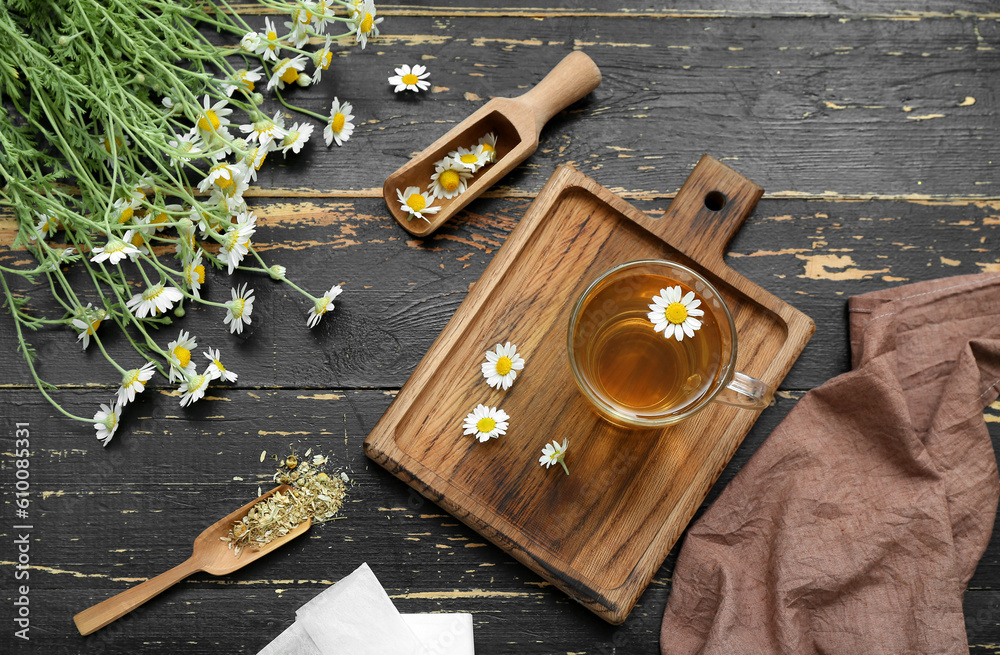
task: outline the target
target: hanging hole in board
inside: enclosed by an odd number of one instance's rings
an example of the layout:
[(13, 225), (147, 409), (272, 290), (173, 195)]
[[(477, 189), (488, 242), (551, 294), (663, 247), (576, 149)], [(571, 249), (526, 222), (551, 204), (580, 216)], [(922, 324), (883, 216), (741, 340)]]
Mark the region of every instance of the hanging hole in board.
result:
[(704, 196), (704, 206), (711, 211), (720, 211), (725, 205), (727, 200), (724, 194), (719, 191), (711, 191)]

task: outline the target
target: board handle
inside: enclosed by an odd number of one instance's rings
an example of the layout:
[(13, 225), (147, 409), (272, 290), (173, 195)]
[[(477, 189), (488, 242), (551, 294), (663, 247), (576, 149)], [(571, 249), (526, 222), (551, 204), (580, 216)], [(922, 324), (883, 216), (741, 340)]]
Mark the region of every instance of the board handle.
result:
[(524, 94), (514, 99), (534, 113), (536, 136), (540, 135), (542, 128), (554, 115), (585, 96), (592, 91), (600, 84), (602, 77), (599, 69), (590, 57), (581, 51), (574, 51), (565, 57), (534, 87)]
[(764, 189), (709, 155), (703, 155), (661, 218), (650, 220), (646, 227), (694, 260), (707, 264), (721, 263), (724, 252), (735, 233), (750, 214), (763, 194)]

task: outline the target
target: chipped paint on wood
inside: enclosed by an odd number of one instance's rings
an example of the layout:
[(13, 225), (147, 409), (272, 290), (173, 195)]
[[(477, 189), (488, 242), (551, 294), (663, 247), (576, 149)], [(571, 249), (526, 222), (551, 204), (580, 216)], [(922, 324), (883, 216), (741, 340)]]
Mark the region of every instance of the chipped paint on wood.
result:
[(835, 281), (867, 279), (874, 275), (889, 272), (889, 268), (865, 270), (858, 268), (851, 256), (828, 254), (806, 255), (797, 254), (796, 257), (805, 261), (805, 272), (797, 277), (818, 280), (826, 280)]

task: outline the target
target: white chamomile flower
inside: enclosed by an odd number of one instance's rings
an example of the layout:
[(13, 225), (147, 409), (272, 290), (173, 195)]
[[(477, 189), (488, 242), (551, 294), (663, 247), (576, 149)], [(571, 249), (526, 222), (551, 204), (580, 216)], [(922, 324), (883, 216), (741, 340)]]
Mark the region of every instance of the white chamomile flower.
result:
[(232, 139), (227, 127), (231, 122), (228, 117), (234, 111), (228, 107), (228, 99), (221, 99), (213, 105), (209, 95), (205, 94), (203, 98), (203, 108), (195, 124), (202, 134), (202, 138), (208, 141), (213, 135), (222, 137), (226, 142)]
[(497, 137), (492, 131), (479, 139), (478, 146), (483, 150), (488, 163), (495, 163), (496, 159), (496, 151)]
[(176, 166), (180, 162), (195, 158), (201, 155), (202, 151), (198, 139), (198, 132), (196, 127), (183, 135), (177, 135), (172, 139), (168, 141), (168, 145), (181, 153), (170, 153), (170, 166)]
[(243, 326), (251, 323), (251, 316), (253, 308), (254, 296), (254, 289), (247, 289), (247, 284), (243, 284), (239, 291), (235, 288), (231, 288), (232, 300), (226, 304), (227, 312), (223, 323), (229, 325), (231, 333), (238, 333), (242, 334)]
[(238, 374), (228, 369), (222, 364), (221, 359), (220, 350), (209, 348), (203, 355), (209, 360), (208, 371), (215, 374), (215, 379), (221, 379), (228, 382), (235, 382), (238, 378)]
[(236, 90), (241, 90), (248, 95), (253, 92), (255, 88), (255, 83), (261, 79), (261, 75), (262, 67), (258, 67), (252, 70), (244, 69), (236, 71), (231, 79), (231, 83), (224, 88), (226, 95), (231, 97)]
[(209, 368), (203, 374), (194, 374), (187, 377), (180, 384), (179, 391), (183, 392), (179, 402), (182, 407), (188, 406), (204, 397), (206, 391), (210, 382), (215, 379), (214, 374)]
[(309, 28), (313, 17), (309, 7), (300, 5), (293, 8), (291, 12), (291, 16), (292, 20), (284, 23), (285, 27), (290, 30), (290, 34), (286, 38), (293, 43), (295, 47), (300, 49), (304, 47), (308, 41), (309, 37)]
[(245, 34), (241, 39), (240, 46), (245, 52), (254, 53), (260, 48), (263, 40), (260, 34), (256, 32), (250, 31)]
[(314, 30), (320, 34), (324, 34), (327, 26), (328, 21), (334, 20), (336, 0), (318, 0), (312, 4), (312, 18)]
[(187, 331), (181, 330), (176, 339), (168, 343), (167, 350), (169, 367), (168, 376), (168, 381), (173, 382), (195, 373), (195, 365), (191, 360), (192, 353), (197, 347), (196, 338), (190, 335)]
[(77, 310), (76, 315), (72, 320), (71, 324), (78, 332), (77, 340), (82, 342), (82, 349), (86, 350), (89, 346), (91, 336), (94, 336), (101, 323), (106, 318), (106, 310), (94, 308), (90, 302), (86, 307)]
[(251, 124), (240, 126), (241, 131), (249, 135), (247, 138), (250, 142), (255, 141), (263, 145), (270, 141), (283, 138), (287, 132), (284, 129), (284, 121), (281, 115), (280, 111), (277, 111), (272, 119), (261, 113), (257, 119)]
[(206, 193), (213, 184), (220, 189), (225, 189), (231, 186), (246, 175), (246, 166), (241, 162), (236, 163), (224, 162), (219, 162), (210, 167), (205, 177), (198, 185), (199, 190)]
[(327, 36), (323, 47), (313, 55), (313, 62), (315, 69), (313, 75), (313, 83), (319, 83), (323, 71), (328, 70), (332, 62), (331, 44), (332, 40), (330, 36)]
[(255, 231), (256, 216), (251, 212), (245, 212), (237, 215), (237, 223), (232, 224), (228, 227), (219, 252), (219, 259), (227, 262), (229, 275), (233, 273), (249, 250), (250, 240)]
[(456, 150), (448, 153), (448, 157), (457, 160), (469, 170), (474, 173), (489, 162), (488, 152), (481, 146), (478, 145), (472, 149), (460, 147)]
[(404, 90), (408, 90), (417, 92), (426, 90), (430, 87), (430, 83), (425, 80), (430, 75), (425, 66), (417, 64), (411, 68), (408, 64), (405, 64), (395, 69), (396, 75), (388, 78), (388, 83), (394, 86), (394, 92), (398, 93)]
[(120, 224), (126, 223), (133, 218), (136, 209), (140, 207), (139, 201), (132, 197), (128, 198), (120, 198), (115, 200), (109, 213), (109, 220), (113, 220)]
[(133, 230), (128, 230), (121, 238), (115, 237), (111, 237), (105, 245), (92, 249), (94, 254), (91, 258), (91, 262), (98, 263), (108, 261), (111, 265), (115, 265), (125, 258), (131, 259), (140, 252), (131, 242), (133, 238)]
[(224, 188), (212, 187), (212, 192), (206, 204), (222, 207), (224, 203), (225, 211), (231, 213), (239, 213), (246, 210), (246, 205), (243, 193), (249, 189), (250, 184), (249, 173), (244, 174), (246, 175), (236, 177), (233, 184)]
[(304, 55), (298, 55), (293, 58), (286, 58), (275, 64), (272, 74), (267, 85), (267, 89), (269, 90), (276, 86), (280, 89), (284, 89), (286, 84), (296, 83), (304, 69), (306, 61)]
[(496, 438), (505, 434), (508, 427), (509, 416), (503, 410), (479, 404), (474, 411), (466, 416), (463, 426), (464, 430), (463, 435), (473, 434), (480, 442), (485, 442), (492, 438)]
[(288, 130), (281, 143), (282, 154), (287, 157), (287, 152), (290, 150), (297, 155), (303, 146), (310, 138), (314, 129), (312, 123), (294, 123)]
[(196, 298), (200, 298), (200, 290), (201, 286), (205, 281), (205, 267), (203, 263), (202, 253), (199, 249), (194, 258), (183, 267), (183, 272), (184, 280), (190, 290), (192, 295)]
[(121, 403), (116, 403), (113, 408), (105, 404), (100, 404), (100, 410), (94, 416), (94, 427), (96, 431), (97, 439), (102, 441), (102, 445), (106, 446), (114, 436), (119, 424), (119, 419), (122, 407)]
[(324, 138), (328, 147), (335, 141), (339, 147), (351, 137), (354, 129), (352, 107), (350, 103), (346, 102), (342, 103), (336, 97), (331, 106), (330, 117), (324, 130)]
[(525, 361), (521, 355), (517, 353), (517, 347), (508, 341), (505, 345), (496, 344), (495, 351), (486, 351), (485, 356), (487, 361), (481, 364), (482, 374), (490, 387), (506, 390), (512, 385), (517, 376), (517, 372), (524, 368)]
[(183, 113), (183, 108), (180, 103), (170, 96), (165, 96), (161, 99), (161, 103), (167, 111), (169, 115), (179, 115)]
[[(280, 53), (280, 48), (277, 34), (272, 20), (269, 17), (265, 19), (265, 26), (263, 32), (259, 34), (260, 39), (253, 51), (256, 55), (262, 56), (262, 59), (266, 61), (277, 61), (277, 58)], [(244, 39), (248, 38), (245, 35)]]
[(361, 44), (362, 50), (366, 47), (368, 39), (378, 37), (379, 33), (378, 25), (382, 22), (383, 18), (377, 18), (375, 6), (373, 0), (364, 0), (364, 2), (355, 4), (352, 20), (355, 25), (352, 26), (356, 33), (356, 42)]
[(335, 308), (333, 301), (336, 298), (342, 293), (342, 288), (338, 285), (334, 285), (330, 290), (326, 292), (319, 298), (315, 301), (314, 305), (307, 314), (307, 326), (311, 328), (318, 324), (324, 315)]
[(556, 441), (546, 444), (542, 450), (542, 455), (539, 459), (539, 464), (543, 466), (547, 469), (554, 464), (560, 464), (568, 476), (569, 471), (565, 461), (565, 456), (568, 446), (568, 439), (564, 439), (561, 445)]
[(124, 374), (120, 386), (117, 391), (118, 404), (122, 406), (135, 400), (135, 395), (144, 391), (146, 382), (151, 379), (155, 371), (153, 362), (148, 362), (140, 368), (128, 370)]
[(696, 299), (694, 291), (690, 291), (682, 297), (682, 290), (680, 285), (659, 290), (660, 294), (653, 297), (653, 303), (649, 305), (648, 319), (653, 323), (655, 332), (663, 332), (666, 338), (674, 338), (678, 341), (682, 341), (685, 336), (693, 339), (694, 333), (702, 327), (702, 322), (696, 318), (704, 315), (704, 311), (697, 308), (702, 304), (700, 300)]
[(465, 166), (448, 157), (446, 157), (435, 164), (435, 172), (431, 177), (431, 183), (427, 186), (431, 193), (432, 197), (437, 198), (450, 199), (462, 193), (467, 189), (468, 182), (474, 175)]
[(148, 316), (155, 316), (170, 310), (174, 304), (183, 298), (181, 291), (172, 286), (160, 283), (149, 287), (139, 294), (135, 294), (125, 305), (133, 312), (137, 318), (144, 318)]
[(38, 221), (35, 227), (37, 235), (30, 238), (35, 241), (38, 234), (44, 239), (51, 236), (62, 227), (59, 219), (55, 216), (43, 214), (35, 212), (35, 215)]
[(178, 238), (175, 244), (175, 253), (183, 256), (187, 253), (193, 253), (196, 249), (196, 227), (193, 220), (189, 217), (184, 217), (179, 220), (177, 226)]
[(258, 173), (268, 154), (276, 147), (274, 141), (268, 140), (262, 144), (248, 149), (243, 161), (247, 168), (247, 175), (246, 182), (257, 182)]
[(431, 206), (433, 201), (433, 197), (421, 192), (417, 186), (406, 187), (405, 191), (396, 190), (401, 210), (409, 214), (408, 220), (412, 220), (413, 217), (419, 218), (429, 222), (424, 215), (431, 215), (437, 213), (442, 208), (439, 206)]

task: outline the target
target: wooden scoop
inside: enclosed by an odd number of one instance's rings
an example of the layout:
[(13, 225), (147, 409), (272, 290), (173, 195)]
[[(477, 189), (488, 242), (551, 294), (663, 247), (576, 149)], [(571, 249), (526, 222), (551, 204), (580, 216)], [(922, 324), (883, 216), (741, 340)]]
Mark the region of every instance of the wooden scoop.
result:
[(311, 517), (294, 527), (289, 533), (261, 546), (256, 552), (244, 547), (239, 559), (220, 537), (226, 536), (234, 522), (243, 518), (253, 505), (279, 491), (287, 492), (289, 487), (282, 485), (266, 493), (217, 522), (202, 532), (195, 540), (191, 557), (184, 562), (165, 572), (83, 611), (72, 617), (81, 635), (88, 635), (104, 627), (193, 573), (202, 571), (215, 575), (229, 574), (287, 543), (307, 530), (311, 525)]
[[(593, 61), (581, 51), (575, 51), (568, 55), (533, 88), (517, 98), (494, 98), (387, 178), (383, 186), (383, 195), (391, 213), (406, 230), (415, 236), (425, 236), (433, 231), (509, 172), (536, 150), (542, 128), (554, 115), (586, 95), (598, 86), (601, 80), (601, 73)], [(427, 220), (412, 217), (401, 209), (397, 193), (413, 185), (426, 192), (437, 162), (458, 147), (472, 148), (478, 144), (479, 139), (491, 132), (497, 137), (496, 162), (485, 166), (475, 173), (466, 191), (450, 199), (436, 199), (433, 205), (442, 207), (438, 213), (427, 215)]]

